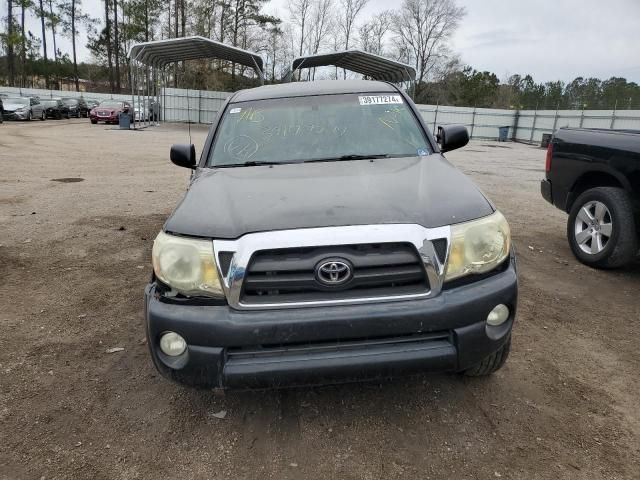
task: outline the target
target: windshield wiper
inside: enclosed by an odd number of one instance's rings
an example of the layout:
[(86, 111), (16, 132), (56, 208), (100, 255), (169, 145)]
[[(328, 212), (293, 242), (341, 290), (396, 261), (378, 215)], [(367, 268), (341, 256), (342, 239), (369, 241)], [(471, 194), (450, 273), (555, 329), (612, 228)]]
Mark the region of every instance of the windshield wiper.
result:
[(391, 156), (387, 154), (360, 155), (351, 154), (353, 155), (343, 155), (339, 157), (332, 157), (306, 160), (302, 163), (328, 162), (337, 161), (362, 160), (367, 159), (371, 159), (390, 158)]
[(278, 165), (288, 163), (294, 163), (292, 162), (286, 162), (264, 161), (247, 161), (242, 163), (236, 164), (230, 164), (214, 165), (214, 168), (219, 168), (242, 167), (261, 166), (266, 165)]

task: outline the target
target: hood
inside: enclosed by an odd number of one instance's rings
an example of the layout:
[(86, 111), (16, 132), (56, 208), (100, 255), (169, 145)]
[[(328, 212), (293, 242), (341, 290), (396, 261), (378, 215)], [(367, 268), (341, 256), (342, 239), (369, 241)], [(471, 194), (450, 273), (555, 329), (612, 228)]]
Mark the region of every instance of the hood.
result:
[(187, 235), (226, 239), (234, 239), (248, 233), (272, 230), (352, 225), (398, 223), (415, 223), (429, 228), (463, 222), (491, 214), (494, 208), (472, 182), (438, 153), (425, 157), (417, 157), (318, 163), (296, 164), (199, 170), (187, 193), (165, 224), (165, 231)]
[(30, 105), (26, 105), (15, 103), (4, 102), (3, 106), (4, 110), (14, 111), (23, 108), (28, 109)]

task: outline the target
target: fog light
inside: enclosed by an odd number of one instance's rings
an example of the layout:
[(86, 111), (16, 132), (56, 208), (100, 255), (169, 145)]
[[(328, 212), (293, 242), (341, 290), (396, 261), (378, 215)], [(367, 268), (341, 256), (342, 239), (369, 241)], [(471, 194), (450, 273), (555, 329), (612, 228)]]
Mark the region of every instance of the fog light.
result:
[(498, 326), (504, 323), (508, 319), (509, 315), (509, 311), (508, 307), (503, 304), (499, 304), (495, 307), (494, 307), (487, 317), (487, 324), (493, 326)]
[(169, 356), (178, 356), (182, 354), (186, 349), (187, 345), (185, 339), (178, 334), (174, 332), (168, 332), (163, 334), (160, 340), (160, 348), (163, 353)]

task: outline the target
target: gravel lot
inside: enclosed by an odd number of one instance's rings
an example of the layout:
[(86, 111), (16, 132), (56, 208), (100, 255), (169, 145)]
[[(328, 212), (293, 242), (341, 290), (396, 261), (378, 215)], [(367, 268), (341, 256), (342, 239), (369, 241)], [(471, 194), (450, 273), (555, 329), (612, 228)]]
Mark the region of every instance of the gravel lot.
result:
[[(451, 376), (418, 376), (381, 384), (361, 384), (261, 392), (232, 392), (223, 396), (173, 385), (156, 374), (144, 343), (142, 292), (150, 273), (150, 243), (186, 187), (189, 172), (170, 165), (168, 154), (171, 143), (188, 141), (186, 126), (167, 126), (129, 133), (82, 120), (0, 124), (0, 273), (3, 278), (0, 314), (0, 479), (319, 478), (364, 479), (413, 478), (631, 479), (640, 477), (640, 388), (639, 383), (640, 263), (620, 271), (595, 271), (576, 263), (565, 240), (565, 215), (544, 202), (537, 183), (543, 174), (544, 151), (536, 147), (478, 141), (448, 157), (474, 179), (509, 219), (519, 257), (521, 300), (512, 353), (506, 367), (489, 379), (470, 379)], [(207, 129), (194, 126), (191, 133), (198, 150), (203, 144)], [(124, 351), (105, 353), (115, 346)]]

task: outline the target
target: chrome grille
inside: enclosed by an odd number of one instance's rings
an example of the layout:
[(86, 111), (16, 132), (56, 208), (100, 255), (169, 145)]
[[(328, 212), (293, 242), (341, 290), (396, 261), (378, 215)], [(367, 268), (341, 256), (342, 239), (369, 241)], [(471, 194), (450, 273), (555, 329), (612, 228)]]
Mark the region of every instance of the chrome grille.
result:
[[(416, 250), (411, 244), (395, 243), (379, 243), (336, 246), (265, 250), (256, 252), (250, 262), (245, 276), (241, 301), (247, 304), (282, 302), (326, 301), (387, 295), (406, 295), (423, 293), (430, 290), (424, 270)], [(318, 278), (318, 268), (326, 261), (338, 260), (350, 265), (353, 271), (350, 280), (335, 286), (328, 285)]]
[[(233, 240), (215, 239), (213, 243), (220, 277), (227, 301), (232, 308), (239, 310), (293, 308), (328, 305), (350, 305), (435, 297), (441, 293), (450, 236), (449, 226), (427, 228), (414, 224), (381, 224), (308, 228), (250, 233)], [(322, 287), (310, 282), (315, 280), (314, 259), (330, 259), (349, 264), (355, 270), (351, 285), (345, 282), (344, 286)], [(304, 267), (299, 269), (289, 267), (298, 262)], [(286, 269), (278, 264), (288, 260)], [(422, 269), (419, 274), (416, 264)]]

